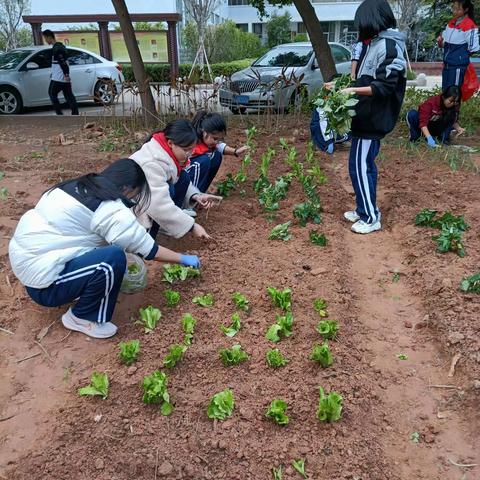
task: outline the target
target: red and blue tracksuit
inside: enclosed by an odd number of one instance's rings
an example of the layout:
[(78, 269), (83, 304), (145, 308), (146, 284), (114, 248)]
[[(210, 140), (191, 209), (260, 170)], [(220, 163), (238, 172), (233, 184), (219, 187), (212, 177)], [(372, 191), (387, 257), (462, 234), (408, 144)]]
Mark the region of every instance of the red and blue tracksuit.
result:
[(442, 89), (444, 90), (450, 86), (455, 85), (461, 87), (463, 83), (466, 70), (470, 62), (470, 56), (474, 53), (479, 51), (479, 41), (478, 28), (474, 21), (468, 17), (464, 17), (461, 21), (454, 19), (451, 20), (442, 34), (444, 51), (443, 59), (444, 63), (444, 67), (442, 73)]
[(226, 145), (225, 143), (219, 143), (213, 148), (209, 148), (205, 143), (201, 142), (196, 145), (189, 161), (189, 165), (185, 169), (189, 176), (192, 184), (202, 192), (206, 192), (216, 175), (222, 162), (223, 155)]

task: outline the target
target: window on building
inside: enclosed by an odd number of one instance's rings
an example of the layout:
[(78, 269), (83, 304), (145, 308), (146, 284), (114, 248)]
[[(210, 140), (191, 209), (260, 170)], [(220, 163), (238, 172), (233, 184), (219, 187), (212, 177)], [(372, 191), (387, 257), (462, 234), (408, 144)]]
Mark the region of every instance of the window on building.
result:
[(257, 36), (261, 37), (263, 36), (264, 28), (264, 24), (262, 23), (253, 23), (252, 25), (253, 31)]
[(249, 0), (228, 0), (228, 5), (231, 6), (248, 6), (249, 4)]
[(305, 26), (303, 22), (297, 22), (297, 33), (307, 33), (307, 31)]
[(157, 44), (157, 40), (155, 39), (151, 39), (151, 44), (152, 46), (156, 46)]
[(236, 24), (236, 27), (241, 30), (245, 32), (248, 32), (248, 24), (244, 23), (242, 24)]
[(333, 22), (320, 22), (320, 24), (324, 34), (329, 42), (333, 42), (335, 39), (335, 23)]

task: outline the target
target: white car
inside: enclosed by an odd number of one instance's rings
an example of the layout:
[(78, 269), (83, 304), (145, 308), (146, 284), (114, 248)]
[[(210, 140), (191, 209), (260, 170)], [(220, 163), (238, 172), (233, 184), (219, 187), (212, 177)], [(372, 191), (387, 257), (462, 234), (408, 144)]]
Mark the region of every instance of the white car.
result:
[[(0, 55), (0, 114), (19, 114), (24, 107), (34, 107), (52, 105), (48, 94), (50, 79), (52, 50), (52, 46), (33, 46), (12, 50)], [(79, 48), (67, 47), (67, 57), (70, 68), (70, 75), (74, 94), (77, 101), (93, 100), (97, 103), (107, 105), (113, 104), (116, 96), (121, 90), (124, 79), (121, 66), (117, 63), (106, 59), (92, 52)], [(62, 102), (62, 94), (58, 97)]]

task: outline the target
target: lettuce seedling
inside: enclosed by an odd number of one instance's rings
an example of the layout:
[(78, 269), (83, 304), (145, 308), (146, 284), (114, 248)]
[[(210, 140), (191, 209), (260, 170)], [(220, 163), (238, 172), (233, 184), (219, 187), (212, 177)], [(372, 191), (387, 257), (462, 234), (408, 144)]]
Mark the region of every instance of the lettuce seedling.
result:
[(184, 344), (186, 345), (190, 345), (192, 340), (196, 323), (196, 321), (190, 313), (186, 313), (183, 317), (182, 321), (182, 325), (184, 333), (185, 333), (184, 338)]
[(170, 402), (170, 397), (167, 388), (168, 378), (166, 374), (159, 371), (155, 371), (151, 375), (144, 377), (142, 385), (143, 391), (143, 402), (147, 404), (160, 404), (160, 412), (167, 417), (173, 410), (173, 406)]
[(210, 293), (202, 296), (195, 296), (192, 300), (193, 303), (204, 307), (209, 307), (213, 306), (214, 302), (214, 299), (213, 294)]
[(107, 373), (101, 373), (94, 371), (91, 378), (91, 382), (88, 386), (78, 389), (78, 394), (81, 396), (102, 396), (103, 401), (108, 397), (109, 387), (109, 381)]
[(287, 150), (289, 147), (287, 140), (283, 137), (282, 136), (279, 140), (280, 147), (284, 150)]
[(270, 233), (268, 237), (269, 240), (281, 240), (285, 242), (291, 239), (292, 237), (291, 232), (290, 234), (289, 228), (291, 224), (291, 220), (286, 222), (278, 225), (273, 228)]
[(173, 344), (175, 345), (170, 346), (169, 352), (164, 359), (163, 362), (164, 367), (171, 369), (175, 367), (178, 362), (182, 359), (183, 355), (187, 349), (187, 346), (178, 344)]
[(163, 267), (163, 281), (167, 282), (171, 284), (177, 281), (184, 281), (188, 278), (192, 278), (200, 276), (200, 270), (192, 267), (186, 267), (176, 264), (165, 264)]
[(268, 287), (267, 292), (271, 298), (273, 305), (280, 308), (284, 311), (287, 312), (291, 311), (291, 306), (292, 302), (291, 297), (291, 289), (287, 288), (281, 291), (273, 287)]
[(249, 358), (247, 353), (242, 350), (241, 344), (235, 344), (232, 348), (228, 349), (221, 349), (219, 352), (220, 358), (225, 366), (233, 366), (245, 361)]
[(288, 406), (284, 400), (280, 399), (274, 399), (271, 403), (266, 413), (266, 417), (271, 419), (279, 425), (287, 425), (289, 421), (289, 417), (285, 413)]
[(136, 361), (140, 350), (140, 344), (139, 340), (133, 340), (126, 342), (120, 342), (119, 345), (120, 352), (119, 353), (119, 357), (121, 362), (127, 364), (125, 365), (130, 365)]
[(237, 185), (236, 181), (231, 173), (229, 173), (224, 181), (219, 182), (216, 184), (216, 188), (217, 194), (223, 197), (227, 197), (230, 195), (230, 191), (235, 189)]
[(309, 222), (316, 224), (320, 224), (321, 222), (320, 209), (320, 205), (315, 202), (309, 201), (299, 204), (295, 205), (293, 212), (294, 217), (299, 221), (300, 225), (304, 227)]
[(278, 468), (272, 467), (273, 480), (282, 480), (283, 476), (283, 468), (281, 464)]
[(314, 300), (313, 305), (315, 310), (319, 315), (319, 316), (323, 318), (328, 317), (327, 306), (327, 301), (321, 298), (318, 298)]
[(459, 216), (455, 216), (450, 212), (445, 212), (442, 216), (435, 221), (432, 222), (432, 226), (441, 230), (445, 227), (452, 227), (463, 232), (467, 231), (469, 229), (469, 225), (466, 223), (463, 215)]
[(443, 225), (440, 234), (432, 238), (437, 242), (437, 251), (440, 253), (446, 253), (449, 251), (456, 252), (462, 259), (465, 255), (464, 247), (462, 241), (462, 234), (463, 232), (456, 227), (453, 226)]
[(307, 477), (306, 473), (305, 472), (305, 460), (303, 459), (300, 459), (292, 461), (292, 465), (293, 467), (302, 477), (306, 479)]
[(325, 339), (335, 339), (338, 333), (339, 328), (337, 322), (334, 320), (321, 320), (317, 325), (316, 329), (319, 334)]
[(309, 234), (309, 238), (312, 244), (319, 246), (324, 247), (327, 245), (327, 240), (325, 235), (323, 234), (318, 233), (318, 231), (312, 230)]
[(208, 407), (207, 412), (208, 417), (212, 419), (224, 420), (232, 415), (234, 407), (234, 397), (233, 393), (231, 389), (226, 389), (218, 393), (213, 396)]
[(285, 316), (276, 315), (276, 322), (274, 325), (270, 326), (265, 337), (269, 340), (276, 343), (283, 337), (288, 337), (292, 335), (293, 320), (293, 316), (291, 312), (287, 312)]
[(135, 264), (129, 264), (127, 268), (129, 274), (134, 275), (139, 273), (140, 272), (140, 268), (139, 265)]
[(333, 357), (327, 342), (324, 342), (324, 344), (320, 346), (321, 345), (315, 345), (313, 348), (311, 359), (317, 362), (324, 368), (333, 365)]
[(312, 178), (316, 183), (318, 185), (322, 185), (326, 183), (327, 182), (327, 178), (325, 174), (318, 164), (311, 167), (313, 168), (308, 169), (307, 172)]
[(414, 223), (419, 226), (433, 227), (433, 220), (437, 213), (438, 213), (437, 210), (433, 210), (425, 208), (422, 210), (415, 216)]
[(222, 324), (220, 327), (223, 333), (228, 337), (233, 337), (238, 333), (241, 328), (241, 321), (240, 317), (238, 313), (236, 313), (232, 315), (232, 323), (231, 327), (226, 327)]
[(164, 293), (165, 297), (166, 297), (167, 307), (171, 307), (172, 308), (176, 306), (180, 301), (181, 296), (179, 292), (170, 289), (166, 289)]
[(460, 285), (460, 290), (464, 292), (476, 293), (480, 293), (480, 272), (466, 278), (463, 279)]
[(236, 292), (232, 294), (232, 298), (235, 304), (236, 308), (245, 312), (248, 312), (250, 307), (249, 306), (249, 302), (244, 295), (239, 292)]
[(336, 80), (334, 88), (330, 90), (323, 87), (318, 95), (317, 99), (314, 101), (314, 105), (322, 109), (325, 114), (327, 122), (327, 133), (334, 132), (340, 136), (350, 131), (352, 119), (356, 114), (355, 106), (360, 101), (355, 98), (355, 94), (345, 90), (351, 83), (345, 74), (343, 79)]
[(284, 366), (290, 362), (286, 359), (277, 348), (273, 349), (269, 349), (266, 353), (266, 360), (268, 365), (273, 368), (278, 368)]
[(150, 305), (149, 307), (139, 309), (140, 319), (136, 323), (144, 326), (145, 333), (149, 333), (154, 330), (159, 320), (161, 319), (162, 315), (160, 310)]
[(318, 420), (325, 422), (332, 422), (337, 421), (341, 418), (342, 414), (342, 404), (343, 400), (342, 396), (335, 392), (332, 392), (327, 395), (326, 396), (322, 387), (320, 387), (320, 397), (319, 404), (316, 415)]

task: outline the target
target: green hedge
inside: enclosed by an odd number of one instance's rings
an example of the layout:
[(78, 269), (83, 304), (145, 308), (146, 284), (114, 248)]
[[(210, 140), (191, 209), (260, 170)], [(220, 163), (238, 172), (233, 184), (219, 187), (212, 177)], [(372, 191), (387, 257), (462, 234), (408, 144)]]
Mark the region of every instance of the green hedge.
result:
[[(251, 59), (247, 59), (230, 62), (212, 64), (211, 67), (214, 78), (221, 75), (230, 76), (234, 73), (249, 66), (254, 61)], [(147, 74), (153, 82), (170, 82), (170, 65), (166, 64), (145, 64)], [(122, 64), (123, 69), (122, 70), (126, 81), (130, 82), (134, 81), (133, 68), (132, 70), (131, 64)], [(181, 64), (179, 67), (179, 77), (186, 77), (189, 75), (191, 68), (191, 64)], [(199, 82), (205, 80), (200, 74), (201, 73), (197, 70), (192, 77), (192, 81)]]

